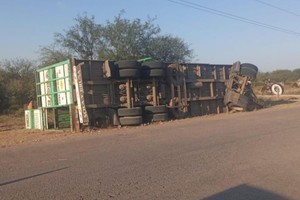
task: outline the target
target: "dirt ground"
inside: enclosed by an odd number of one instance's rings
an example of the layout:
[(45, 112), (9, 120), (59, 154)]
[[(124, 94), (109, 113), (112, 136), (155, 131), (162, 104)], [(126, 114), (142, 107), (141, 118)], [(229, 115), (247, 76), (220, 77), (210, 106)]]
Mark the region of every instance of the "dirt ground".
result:
[[(45, 131), (25, 129), (25, 125), (24, 116), (4, 115), (0, 115), (0, 148), (6, 148), (22, 144), (31, 144), (43, 142), (47, 141), (56, 140), (66, 139), (70, 137), (83, 136), (87, 136), (93, 134), (110, 134), (114, 130), (118, 129), (117, 127), (103, 130), (95, 130), (88, 132), (81, 132), (77, 133), (68, 131), (70, 129), (62, 130), (53, 130)], [(287, 106), (291, 106), (296, 103), (299, 104), (300, 102), (300, 95), (288, 95), (276, 96), (266, 95), (262, 96), (258, 95), (259, 100), (264, 106), (264, 108), (283, 108)], [(214, 117), (213, 116), (208, 117)]]
[(43, 141), (56, 139), (66, 137), (71, 134), (70, 132), (58, 131), (47, 131), (33, 130), (25, 129), (25, 123), (24, 116), (3, 115), (1, 116), (0, 117), (0, 147), (3, 148), (14, 146), (19, 144), (28, 143), (35, 143)]

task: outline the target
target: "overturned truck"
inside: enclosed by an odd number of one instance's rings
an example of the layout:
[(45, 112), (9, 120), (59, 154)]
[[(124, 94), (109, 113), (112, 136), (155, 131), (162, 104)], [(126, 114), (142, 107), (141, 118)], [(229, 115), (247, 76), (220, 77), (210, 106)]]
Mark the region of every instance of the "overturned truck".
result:
[(105, 127), (115, 125), (128, 126), (188, 117), (222, 113), (238, 107), (244, 110), (252, 110), (251, 106), (256, 107), (256, 99), (250, 83), (256, 75), (257, 71), (254, 65), (236, 63), (232, 65), (217, 65), (194, 63), (163, 63), (150, 58), (138, 60), (107, 61), (95, 60), (81, 60), (72, 58), (65, 61), (49, 66), (38, 69), (36, 73), (37, 104), (40, 115), (41, 129), (60, 128), (68, 127), (72, 130), (78, 131), (88, 127)]
[(224, 101), (225, 106), (227, 106), (229, 110), (234, 111), (251, 111), (258, 108), (262, 108), (262, 105), (258, 101), (256, 96), (252, 89), (252, 81), (256, 79), (257, 71), (258, 73), (258, 69), (254, 64), (246, 63), (242, 64), (238, 61), (232, 65), (231, 71), (229, 77), (229, 79), (226, 85), (227, 86)]

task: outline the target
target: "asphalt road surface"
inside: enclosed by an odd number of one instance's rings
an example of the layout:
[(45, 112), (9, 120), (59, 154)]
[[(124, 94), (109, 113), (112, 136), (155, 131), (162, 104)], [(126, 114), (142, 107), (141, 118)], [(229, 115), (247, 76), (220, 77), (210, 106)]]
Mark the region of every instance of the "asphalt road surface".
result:
[(106, 131), (104, 134), (75, 137), (68, 140), (50, 141), (37, 144), (17, 146), (0, 150), (0, 199), (61, 199), (65, 200), (114, 199), (132, 199), (145, 200), (164, 199), (197, 200), (201, 199), (212, 200), (229, 200), (270, 199), (275, 200), (300, 199), (300, 104), (286, 106), (245, 113), (221, 115), (188, 119), (141, 127), (124, 128)]

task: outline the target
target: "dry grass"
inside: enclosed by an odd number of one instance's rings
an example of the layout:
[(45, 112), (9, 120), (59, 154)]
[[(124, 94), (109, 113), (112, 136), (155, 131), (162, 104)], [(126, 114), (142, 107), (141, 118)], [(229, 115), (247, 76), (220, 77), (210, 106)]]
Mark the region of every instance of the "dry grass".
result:
[(0, 118), (0, 132), (6, 132), (16, 130), (24, 129), (25, 127), (25, 123), (24, 116), (6, 115), (1, 115)]
[(0, 148), (4, 148), (17, 145), (19, 144), (26, 143), (26, 144), (35, 143), (48, 140), (53, 140), (57, 138), (60, 138), (65, 137), (71, 135), (71, 133), (70, 132), (66, 132), (62, 130), (50, 131), (44, 131), (28, 129), (25, 129), (25, 121), (24, 116), (6, 115), (0, 115)]
[[(300, 95), (300, 88), (293, 87), (289, 84), (288, 84), (284, 86), (284, 95)], [(254, 87), (253, 90), (255, 93), (255, 94), (259, 95), (263, 95), (262, 94), (261, 90), (263, 86), (256, 86), (258, 87)]]
[(284, 90), (284, 94), (279, 96), (269, 94), (265, 94), (263, 95), (261, 91), (262, 87), (263, 86), (255, 87), (253, 89), (254, 93), (256, 94), (258, 98), (260, 103), (264, 105), (265, 108), (279, 105), (285, 104), (285, 105), (293, 103), (298, 103), (300, 100), (300, 95), (300, 88), (295, 88), (288, 84), (289, 85), (285, 85)]

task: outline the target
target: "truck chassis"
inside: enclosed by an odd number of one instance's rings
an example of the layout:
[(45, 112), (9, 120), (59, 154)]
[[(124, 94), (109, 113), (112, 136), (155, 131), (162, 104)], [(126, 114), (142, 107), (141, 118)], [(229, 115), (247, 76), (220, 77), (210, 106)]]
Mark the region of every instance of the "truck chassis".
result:
[[(232, 104), (227, 101), (237, 92), (237, 88), (233, 89), (237, 80), (240, 84), (243, 79), (242, 88), (243, 92), (239, 91), (239, 98), (250, 90), (251, 86), (248, 83), (251, 78), (240, 73), (233, 74), (238, 68), (236, 63), (233, 65), (216, 65), (197, 63), (165, 63), (153, 60), (144, 60), (140, 61), (130, 60), (123, 60), (115, 62), (106, 60), (81, 60), (72, 58), (63, 63), (69, 75), (60, 76), (57, 69), (60, 65), (58, 64), (39, 69), (36, 76), (37, 94), (37, 103), (43, 114), (43, 129), (69, 127), (73, 130), (77, 131), (93, 127), (124, 126), (145, 124), (172, 119), (179, 119), (189, 117), (223, 113), (228, 111)], [(63, 79), (65, 85), (70, 85), (67, 90), (59, 89), (59, 84)], [(67, 101), (59, 100), (63, 94), (70, 99)], [(60, 117), (60, 113), (63, 113), (70, 117)], [(43, 77), (46, 73), (50, 74), (50, 78)], [(51, 99), (48, 105), (45, 99)], [(251, 89), (250, 94), (254, 94)], [(47, 89), (48, 86), (53, 89)]]

